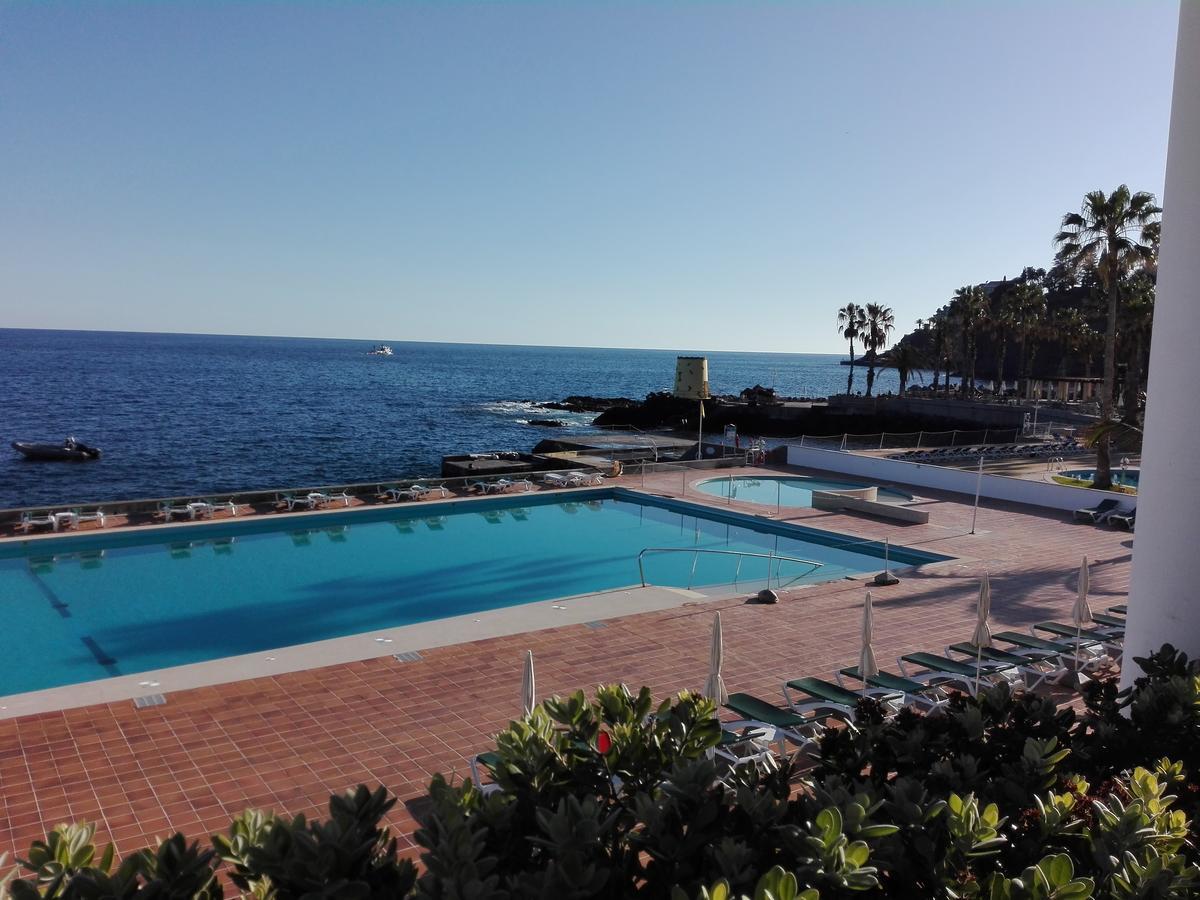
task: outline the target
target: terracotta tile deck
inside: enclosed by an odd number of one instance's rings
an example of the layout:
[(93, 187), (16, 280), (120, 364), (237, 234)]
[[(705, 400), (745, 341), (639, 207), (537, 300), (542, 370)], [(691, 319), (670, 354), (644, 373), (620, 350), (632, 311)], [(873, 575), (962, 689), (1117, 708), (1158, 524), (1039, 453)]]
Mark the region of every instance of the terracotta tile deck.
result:
[[(651, 686), (657, 698), (682, 688), (701, 688), (706, 672), (712, 613), (724, 612), (727, 685), (778, 700), (781, 680), (803, 674), (827, 675), (856, 658), (863, 582), (840, 581), (793, 591), (776, 606), (746, 605), (742, 599), (712, 601), (608, 621), (603, 629), (569, 626), (425, 651), (419, 662), (398, 663), (390, 657), (170, 694), (165, 705), (138, 710), (124, 702), (0, 721), (0, 853), (23, 851), (60, 820), (96, 821), (100, 840), (112, 840), (125, 853), (175, 829), (202, 839), (248, 805), (289, 813), (323, 813), (328, 794), (358, 784), (384, 784), (404, 801), (419, 798), (434, 771), (466, 773), (465, 758), (492, 745), (491, 736), (517, 714), (523, 650), (534, 651), (540, 697), (612, 681)], [(994, 622), (1022, 629), (1038, 619), (1068, 616), (1081, 553), (1090, 558), (1092, 602), (1097, 610), (1127, 599), (1132, 535), (1071, 523), (1069, 515), (989, 502), (980, 508), (977, 535), (969, 535), (971, 512), (968, 498), (919, 492), (933, 498), (930, 524), (907, 526), (812, 510), (785, 511), (785, 519), (867, 538), (890, 537), (894, 542), (961, 557), (923, 573), (902, 573), (899, 586), (874, 589), (876, 654), (886, 666), (905, 650), (936, 649), (970, 636), (978, 577), (986, 567), (992, 580)], [(413, 816), (402, 801), (392, 813), (403, 846), (412, 847)], [(683, 479), (677, 474), (646, 478), (646, 490), (678, 494)]]

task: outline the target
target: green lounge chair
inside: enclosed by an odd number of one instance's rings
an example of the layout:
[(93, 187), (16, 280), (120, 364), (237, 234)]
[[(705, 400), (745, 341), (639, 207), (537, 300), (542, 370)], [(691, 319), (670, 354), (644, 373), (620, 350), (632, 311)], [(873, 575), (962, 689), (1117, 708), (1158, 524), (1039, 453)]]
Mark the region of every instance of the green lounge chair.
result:
[(1108, 612), (1123, 617), (1127, 615), (1127, 604), (1118, 604), (1120, 605), (1115, 605), (1108, 608)]
[(1122, 645), (1124, 630), (1123, 626), (1118, 628), (1106, 627), (1077, 629), (1073, 624), (1047, 621), (1031, 625), (1031, 633), (1042, 632), (1069, 643), (1074, 646), (1077, 636), (1082, 647), (1086, 642), (1094, 646), (1100, 645), (1115, 662), (1120, 663), (1123, 654)]
[[(1078, 652), (1073, 645), (1050, 640), (1033, 635), (1014, 631), (1005, 631), (992, 634), (994, 639), (1025, 649), (1046, 651), (1056, 653), (1064, 667), (1069, 663), (1073, 666)], [(1078, 656), (1081, 669), (1093, 668), (1105, 662), (1108, 658), (1100, 644), (1084, 640), (1079, 647)]]
[(925, 652), (916, 652), (903, 655), (897, 661), (902, 673), (907, 677), (912, 677), (906, 668), (906, 663), (920, 667), (931, 673), (936, 673), (952, 678), (964, 687), (969, 694), (974, 695), (976, 682), (991, 683), (998, 679), (1009, 681), (1020, 678), (1020, 674), (1014, 667), (988, 661), (980, 663), (961, 661)]
[(972, 660), (978, 656), (985, 660), (1014, 666), (1025, 678), (1026, 687), (1033, 689), (1045, 682), (1055, 682), (1066, 676), (1070, 670), (1061, 662), (1058, 653), (1032, 649), (1017, 653), (993, 647), (980, 648), (968, 641), (947, 646), (947, 655), (958, 654)]
[[(817, 708), (823, 707), (838, 711), (844, 716), (854, 720), (857, 705), (863, 694), (850, 691), (837, 684), (813, 677), (804, 677), (786, 682), (783, 687), (783, 693), (786, 700), (793, 709), (807, 709), (816, 704)], [(874, 696), (890, 708), (895, 709), (895, 701), (902, 699), (902, 692), (873, 688), (865, 692), (870, 696)], [(799, 698), (793, 698), (792, 691), (804, 695)]]
[(917, 680), (882, 671), (863, 680), (858, 666), (842, 668), (836, 674), (839, 683), (844, 687), (843, 678), (847, 678), (891, 692), (902, 694), (906, 702), (923, 708), (928, 712), (933, 712), (942, 708), (950, 700), (944, 687), (957, 683), (952, 679), (934, 674), (926, 676), (927, 680)]
[(805, 711), (813, 714), (805, 715), (798, 711), (783, 708), (746, 693), (729, 694), (724, 707), (742, 717), (740, 721), (723, 723), (725, 728), (736, 728), (769, 726), (775, 730), (775, 736), (781, 751), (785, 753), (784, 740), (788, 740), (796, 744), (802, 749), (816, 741), (824, 729), (824, 722), (831, 717), (842, 718), (841, 712), (830, 712), (827, 704), (823, 715), (815, 707)]
[(1109, 628), (1124, 630), (1126, 623), (1125, 616), (1111, 615), (1103, 613), (1092, 613), (1092, 616), (1096, 623)]

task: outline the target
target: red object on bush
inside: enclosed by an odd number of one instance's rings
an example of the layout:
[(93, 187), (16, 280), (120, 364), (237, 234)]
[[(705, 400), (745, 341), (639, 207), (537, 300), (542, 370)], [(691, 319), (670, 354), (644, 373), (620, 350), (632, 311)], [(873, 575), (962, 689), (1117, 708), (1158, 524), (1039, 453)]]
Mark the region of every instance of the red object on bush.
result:
[(612, 747), (612, 741), (609, 735), (605, 732), (600, 731), (597, 740), (597, 749), (602, 754), (606, 754)]

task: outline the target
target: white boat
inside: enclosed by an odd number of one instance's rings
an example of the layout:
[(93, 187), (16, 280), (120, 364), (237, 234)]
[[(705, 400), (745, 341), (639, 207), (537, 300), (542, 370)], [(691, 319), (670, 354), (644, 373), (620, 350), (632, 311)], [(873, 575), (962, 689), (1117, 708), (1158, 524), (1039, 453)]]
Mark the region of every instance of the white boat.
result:
[(380, 344), (370, 351), (368, 355), (393, 356), (393, 349), (387, 345)]

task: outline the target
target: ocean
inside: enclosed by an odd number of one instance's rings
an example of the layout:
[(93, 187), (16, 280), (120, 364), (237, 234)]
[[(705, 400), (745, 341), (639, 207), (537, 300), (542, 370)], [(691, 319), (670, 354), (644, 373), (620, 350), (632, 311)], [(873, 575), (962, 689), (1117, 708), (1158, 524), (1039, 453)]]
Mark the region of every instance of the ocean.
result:
[[(755, 384), (775, 387), (788, 396), (822, 397), (844, 390), (847, 372), (838, 355), (530, 347), (386, 341), (396, 350), (393, 357), (368, 356), (374, 341), (162, 334), (0, 329), (0, 508), (360, 482), (438, 474), (442, 455), (505, 449), (527, 450), (547, 435), (588, 432), (593, 416), (538, 409), (531, 404), (577, 394), (638, 397), (672, 387), (676, 355), (707, 355), (713, 393), (735, 393)], [(6, 445), (13, 440), (57, 442), (69, 435), (104, 451), (102, 460), (86, 463), (29, 463)], [(877, 373), (877, 391), (897, 390), (894, 369)], [(527, 425), (531, 417), (569, 420), (566, 430)], [(865, 371), (856, 369), (856, 390), (865, 387)]]

